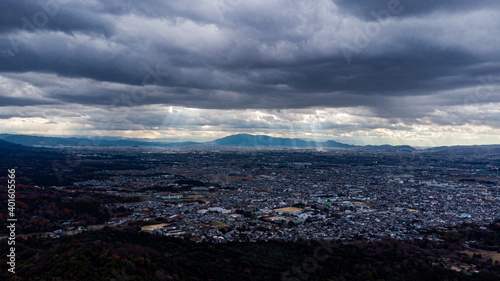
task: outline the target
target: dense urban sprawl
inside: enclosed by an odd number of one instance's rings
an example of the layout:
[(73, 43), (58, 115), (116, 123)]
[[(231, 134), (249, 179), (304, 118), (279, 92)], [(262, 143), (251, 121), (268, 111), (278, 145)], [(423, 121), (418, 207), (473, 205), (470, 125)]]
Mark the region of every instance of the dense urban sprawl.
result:
[(437, 239), (431, 231), (450, 228), (466, 223), (487, 225), (500, 217), (500, 196), (498, 162), (485, 156), (423, 153), (418, 151), (403, 151), (301, 150), (252, 150), (198, 151), (135, 151), (143, 162), (144, 169), (120, 170), (104, 170), (99, 173), (112, 174), (109, 179), (78, 182), (73, 188), (84, 189), (121, 196), (139, 196), (143, 201), (130, 203), (108, 204), (109, 208), (127, 208), (130, 212), (130, 216), (114, 219), (107, 224), (119, 225), (129, 221), (164, 219), (166, 223), (144, 226), (144, 230), (168, 236), (189, 237), (194, 240), (219, 242), (268, 240), (275, 239), (291, 241), (319, 238), (347, 240), (363, 238), (368, 240), (390, 237), (398, 239)]

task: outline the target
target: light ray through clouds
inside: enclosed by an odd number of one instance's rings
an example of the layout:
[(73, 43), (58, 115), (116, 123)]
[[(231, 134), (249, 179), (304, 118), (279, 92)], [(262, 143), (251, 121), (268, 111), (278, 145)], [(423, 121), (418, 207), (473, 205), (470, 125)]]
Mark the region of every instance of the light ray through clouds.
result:
[(404, 0), (374, 1), (321, 0), (317, 1), (245, 1), (241, 0), (185, 1), (96, 1), (88, 2), (49, 0), (39, 2), (6, 0), (0, 4), (0, 133), (114, 136), (204, 141), (236, 133), (248, 133), (325, 140), (329, 139), (358, 144), (407, 144), (417, 146), (500, 143), (500, 35), (500, 5), (498, 1), (408, 1)]

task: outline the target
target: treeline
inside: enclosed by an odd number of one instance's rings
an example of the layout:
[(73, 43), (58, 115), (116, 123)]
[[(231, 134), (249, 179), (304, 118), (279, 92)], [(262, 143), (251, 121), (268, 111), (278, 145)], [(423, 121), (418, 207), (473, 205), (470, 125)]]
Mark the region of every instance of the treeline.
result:
[[(138, 201), (139, 199), (135, 197), (124, 197), (94, 192), (69, 192), (53, 189), (43, 189), (19, 184), (16, 188), (16, 207), (15, 214), (17, 219), (16, 228), (16, 234), (26, 234), (30, 233), (51, 231), (62, 228), (64, 222), (71, 222), (75, 225), (79, 225), (83, 226), (103, 223), (109, 220), (111, 216), (121, 216), (126, 215), (130, 212), (123, 208), (115, 208), (111, 210), (103, 206), (104, 204), (111, 203)], [(6, 222), (7, 216), (6, 212), (0, 212), (0, 221)], [(5, 203), (6, 201), (6, 192), (2, 186), (0, 189)], [(2, 226), (0, 233), (7, 233), (8, 229)]]
[(471, 247), (486, 250), (500, 252), (500, 220), (498, 220), (493, 223), (486, 229), (480, 229), (472, 225), (472, 226), (463, 225), (463, 226), (455, 231), (450, 231), (442, 236), (448, 241), (459, 244), (468, 241)]

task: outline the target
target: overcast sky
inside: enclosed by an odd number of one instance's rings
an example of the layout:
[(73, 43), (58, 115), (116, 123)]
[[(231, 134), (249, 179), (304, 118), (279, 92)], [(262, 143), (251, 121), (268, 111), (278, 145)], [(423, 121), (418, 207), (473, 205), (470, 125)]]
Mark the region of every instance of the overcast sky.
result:
[(0, 1), (0, 133), (115, 136), (180, 140), (207, 140), (241, 132), (276, 136), (333, 139), (349, 143), (379, 144), (383, 143), (425, 146), (500, 143), (500, 0), (424, 0), (356, 1), (346, 0), (288, 1), (257, 0), (85, 1), (60, 0), (22, 1)]

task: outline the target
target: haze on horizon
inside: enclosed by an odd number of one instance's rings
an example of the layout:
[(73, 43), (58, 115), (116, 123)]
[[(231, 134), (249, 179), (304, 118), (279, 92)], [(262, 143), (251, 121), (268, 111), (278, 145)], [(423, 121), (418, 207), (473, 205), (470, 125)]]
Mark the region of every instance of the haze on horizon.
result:
[(169, 139), (173, 141), (196, 140), (204, 141), (239, 133), (323, 140), (332, 139), (346, 143), (427, 146), (485, 144), (500, 144), (500, 130), (500, 2), (495, 0), (414, 1), (406, 0), (371, 1), (367, 0), (271, 1), (218, 0), (204, 1), (101, 1), (45, 0), (39, 2), (7, 0), (0, 2), (0, 133), (70, 136), (79, 135)]

